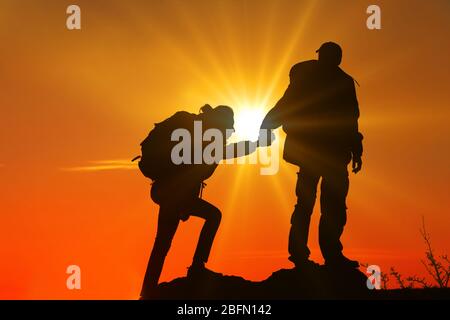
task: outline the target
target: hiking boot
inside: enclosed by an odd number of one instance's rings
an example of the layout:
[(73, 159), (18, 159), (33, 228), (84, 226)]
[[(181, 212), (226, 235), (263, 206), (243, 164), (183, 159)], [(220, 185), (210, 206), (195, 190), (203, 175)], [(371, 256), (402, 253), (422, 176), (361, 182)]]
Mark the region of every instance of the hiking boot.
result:
[(325, 265), (330, 267), (337, 268), (350, 268), (354, 269), (359, 268), (359, 262), (355, 260), (352, 260), (342, 255), (332, 259), (328, 259), (325, 261)]
[(296, 259), (292, 257), (289, 257), (289, 260), (295, 264), (295, 269), (302, 270), (309, 270), (317, 268), (320, 266), (319, 264), (307, 258), (303, 259)]
[(192, 265), (192, 266), (188, 268), (187, 278), (210, 277), (219, 277), (224, 276), (222, 275), (224, 274), (215, 272), (207, 268), (203, 265), (196, 266)]

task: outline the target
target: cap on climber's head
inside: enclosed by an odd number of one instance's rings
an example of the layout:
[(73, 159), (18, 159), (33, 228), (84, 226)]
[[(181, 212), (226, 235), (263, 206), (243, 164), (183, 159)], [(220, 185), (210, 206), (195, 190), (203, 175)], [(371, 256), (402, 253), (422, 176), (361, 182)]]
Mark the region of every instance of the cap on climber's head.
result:
[(339, 66), (342, 60), (342, 51), (341, 47), (337, 44), (333, 42), (324, 42), (316, 52), (320, 55), (319, 56), (318, 60), (322, 63), (329, 65)]

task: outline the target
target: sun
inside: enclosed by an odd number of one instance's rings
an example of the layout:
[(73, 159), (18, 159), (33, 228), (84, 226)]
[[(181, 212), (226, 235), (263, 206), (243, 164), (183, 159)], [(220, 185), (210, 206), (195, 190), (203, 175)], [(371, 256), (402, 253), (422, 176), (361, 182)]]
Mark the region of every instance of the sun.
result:
[(263, 108), (258, 106), (247, 105), (243, 105), (243, 106), (236, 108), (234, 118), (235, 122), (234, 126), (235, 130), (234, 138), (238, 141), (245, 140), (255, 141), (258, 139), (260, 126), (265, 116), (265, 112)]

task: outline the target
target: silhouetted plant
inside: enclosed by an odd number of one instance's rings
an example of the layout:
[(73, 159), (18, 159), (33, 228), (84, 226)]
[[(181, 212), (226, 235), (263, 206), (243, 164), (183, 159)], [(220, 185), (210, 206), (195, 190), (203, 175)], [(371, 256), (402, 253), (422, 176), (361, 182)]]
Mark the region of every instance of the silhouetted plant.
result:
[(416, 276), (411, 276), (406, 279), (409, 283), (409, 288), (413, 288), (415, 287), (414, 284), (418, 284), (422, 286), (422, 288), (427, 288), (432, 287), (426, 282), (425, 278), (420, 278)]
[[(421, 262), (424, 266), (428, 274), (431, 276), (435, 283), (435, 285), (428, 283), (424, 277), (419, 277), (415, 275), (407, 277), (406, 279), (393, 267), (390, 268), (390, 272), (388, 273), (381, 272), (381, 287), (384, 291), (388, 289), (388, 284), (391, 275), (395, 279), (401, 289), (409, 289), (414, 288), (418, 285), (423, 288), (439, 287), (440, 288), (448, 288), (450, 279), (450, 260), (447, 255), (444, 255), (436, 257), (432, 248), (430, 235), (426, 230), (424, 218), (422, 218), (422, 225), (420, 232), (426, 246), (425, 257), (426, 255), (426, 260), (421, 260)], [(361, 264), (361, 266), (366, 267), (369, 265), (367, 264)]]
[(388, 289), (389, 275), (387, 273), (381, 272), (380, 271), (381, 281), (381, 287), (383, 290), (387, 290)]
[[(435, 256), (432, 248), (430, 236), (426, 230), (424, 218), (422, 218), (422, 228), (420, 231), (426, 245), (426, 260), (421, 260), (421, 261), (428, 273), (434, 280), (439, 288), (447, 288), (449, 283), (450, 275), (450, 262), (447, 255), (439, 256), (437, 257)], [(413, 279), (418, 283), (427, 284), (421, 279)], [(425, 286), (429, 288), (429, 285)]]
[(392, 275), (396, 280), (399, 285), (400, 288), (403, 289), (407, 288), (407, 286), (402, 278), (401, 274), (394, 269), (394, 267), (391, 267), (390, 270), (390, 275)]

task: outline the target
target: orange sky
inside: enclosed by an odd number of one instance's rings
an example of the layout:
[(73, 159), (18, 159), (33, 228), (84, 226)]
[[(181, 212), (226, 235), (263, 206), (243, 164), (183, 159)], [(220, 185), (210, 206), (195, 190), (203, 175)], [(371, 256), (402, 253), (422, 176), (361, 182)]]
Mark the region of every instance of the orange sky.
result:
[[(352, 177), (348, 201), (348, 222), (343, 238), (346, 255), (364, 262), (380, 265), (383, 271), (394, 265), (404, 275), (425, 275), (421, 263), (424, 247), (419, 231), (423, 215), (437, 254), (449, 253), (450, 201), (448, 195), (449, 168), (450, 66), (450, 5), (448, 1), (300, 1), (261, 0), (169, 1), (75, 1), (82, 9), (82, 31), (69, 31), (65, 28), (66, 8), (72, 1), (24, 1), (0, 0), (0, 214), (0, 298), (17, 299), (137, 298), (156, 229), (157, 207), (149, 199), (149, 182), (126, 162), (139, 152), (139, 144), (153, 124), (181, 109), (194, 112), (205, 103), (231, 105), (238, 113), (247, 108), (270, 109), (287, 87), (289, 67), (302, 60), (315, 58), (315, 51), (322, 42), (330, 40), (340, 43), (344, 51), (343, 68), (357, 79), (361, 86), (357, 88), (361, 111), (360, 127), (365, 136), (364, 171)], [(261, 176), (256, 165), (221, 165), (209, 182), (203, 197), (222, 209), (223, 217), (208, 266), (215, 270), (256, 280), (264, 279), (277, 269), (291, 267), (287, 259), (287, 242), (290, 216), (294, 205), (295, 167), (282, 162), (277, 176)], [(179, 227), (162, 276), (164, 281), (184, 275), (190, 263), (201, 226), (201, 220), (192, 218)], [(365, 25), (367, 6), (375, 3), (382, 8), (382, 31), (369, 31)], [(82, 274), (82, 290), (66, 290), (66, 267), (71, 264), (80, 265)], [(313, 258), (321, 262), (316, 232), (319, 213), (316, 209), (311, 229), (310, 242)]]

